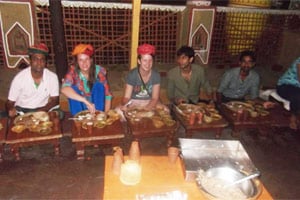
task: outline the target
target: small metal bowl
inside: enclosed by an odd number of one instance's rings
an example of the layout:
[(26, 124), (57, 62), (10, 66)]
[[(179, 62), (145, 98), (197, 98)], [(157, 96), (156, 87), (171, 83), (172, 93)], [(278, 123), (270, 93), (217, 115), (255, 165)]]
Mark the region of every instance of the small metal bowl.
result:
[[(249, 200), (256, 199), (261, 194), (262, 190), (262, 186), (259, 180), (256, 178), (249, 180), (247, 180), (233, 186), (225, 187), (229, 184), (241, 179), (247, 175), (247, 174), (234, 169), (229, 167), (214, 167), (216, 168), (211, 168), (205, 171), (199, 170), (197, 179), (197, 183), (200, 189), (207, 198), (215, 200), (218, 199), (245, 199)], [(243, 198), (235, 192), (241, 192)]]

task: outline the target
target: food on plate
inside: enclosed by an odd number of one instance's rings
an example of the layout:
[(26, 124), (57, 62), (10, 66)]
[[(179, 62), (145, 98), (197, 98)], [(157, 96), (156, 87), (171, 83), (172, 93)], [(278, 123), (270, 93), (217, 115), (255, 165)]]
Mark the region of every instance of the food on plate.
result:
[(26, 129), (26, 126), (21, 124), (20, 125), (16, 125), (11, 128), (12, 131), (16, 133), (20, 133)]
[(23, 115), (21, 115), (17, 116), (14, 120), (14, 126), (12, 127), (12, 131), (18, 133), (20, 133), (26, 129), (27, 129), (31, 132), (35, 132), (40, 133), (41, 130), (47, 129), (47, 131), (43, 131), (42, 135), (43, 134), (45, 134), (52, 130), (51, 127), (53, 126), (53, 122), (49, 121), (49, 114), (46, 112), (42, 111), (38, 111), (36, 112), (30, 112)]
[(150, 118), (155, 114), (154, 111), (152, 111), (141, 109), (135, 109), (137, 108), (129, 110), (126, 113), (127, 116), (135, 118), (135, 117), (140, 118)]
[(199, 170), (198, 175), (198, 182), (204, 190), (208, 192), (209, 194), (213, 194), (217, 199), (247, 199), (247, 197), (243, 192), (238, 186), (224, 187), (230, 183), (231, 182), (224, 179), (218, 177), (210, 176), (203, 171), (204, 170)]
[(43, 121), (40, 125), (43, 127), (47, 127), (45, 128), (52, 127), (53, 126), (53, 122), (49, 121), (45, 121), (44, 123)]
[(109, 110), (107, 113), (108, 116), (113, 117), (119, 117), (119, 115), (116, 110)]
[(234, 112), (236, 112), (241, 109), (244, 110), (248, 111), (250, 114), (250, 116), (254, 118), (260, 116), (265, 116), (269, 115), (269, 113), (266, 109), (266, 107), (271, 108), (271, 107), (275, 105), (273, 103), (269, 104), (266, 104), (267, 106), (263, 103), (262, 104), (258, 103), (256, 103), (253, 101), (248, 100), (246, 103), (237, 101), (233, 101), (226, 103), (226, 106), (231, 110)]
[(262, 110), (258, 113), (262, 116), (266, 116), (269, 115), (269, 112), (264, 110)]
[(40, 129), (38, 133), (42, 135), (49, 135), (47, 134), (51, 133), (52, 129), (49, 127), (44, 127)]
[(43, 111), (36, 111), (38, 112), (33, 112), (32, 115), (35, 119), (42, 121), (49, 121), (49, 116), (47, 112)]
[(33, 126), (29, 126), (28, 129), (29, 131), (34, 132), (38, 132), (43, 128), (41, 126), (35, 125), (31, 125)]
[(165, 124), (170, 127), (176, 124), (176, 121), (172, 119), (163, 119), (164, 124)]
[(196, 104), (198, 105), (196, 106), (202, 107), (200, 108), (204, 108), (208, 105), (206, 103), (200, 102)]
[(215, 121), (222, 119), (222, 116), (219, 114), (215, 113), (211, 113), (212, 120)]
[(203, 119), (205, 123), (210, 123), (214, 120), (213, 119), (212, 117), (205, 114), (204, 113)]
[(152, 119), (153, 125), (157, 128), (162, 128), (160, 127), (164, 126), (164, 122), (160, 119), (154, 118)]
[(188, 114), (192, 112), (196, 112), (198, 108), (199, 109), (200, 107), (199, 106), (191, 104), (181, 104), (177, 106), (183, 113)]
[(109, 110), (107, 113), (108, 117), (114, 120), (115, 121), (120, 119), (120, 115), (118, 114), (116, 110)]
[(106, 118), (106, 123), (107, 125), (111, 125), (115, 120), (112, 118), (108, 118), (107, 120)]
[(93, 114), (92, 114), (91, 114), (88, 110), (82, 111), (78, 113), (73, 117), (76, 118), (83, 120), (85, 119), (86, 120), (91, 120), (95, 119), (98, 114), (102, 112), (103, 111), (97, 111)]
[(188, 121), (190, 118), (190, 113), (193, 112), (198, 113), (200, 112), (204, 114), (203, 118), (204, 122), (209, 123), (213, 122), (211, 121), (216, 121), (222, 119), (222, 117), (216, 109), (214, 104), (208, 104), (201, 102), (195, 105), (191, 104), (181, 104), (177, 107), (176, 108), (180, 115), (181, 115)]
[(94, 123), (94, 127), (99, 128), (103, 128), (107, 125), (105, 121), (97, 121)]
[(96, 115), (96, 120), (101, 121), (106, 120), (106, 114), (104, 112), (100, 112), (100, 113)]
[(257, 117), (258, 117), (259, 113), (258, 115), (258, 112), (251, 110), (249, 110), (250, 114), (250, 116), (254, 118)]

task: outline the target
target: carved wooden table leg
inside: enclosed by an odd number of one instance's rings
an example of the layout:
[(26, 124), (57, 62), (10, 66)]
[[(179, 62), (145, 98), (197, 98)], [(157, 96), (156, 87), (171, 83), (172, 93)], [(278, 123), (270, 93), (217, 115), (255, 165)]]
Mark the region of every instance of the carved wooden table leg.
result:
[(82, 144), (77, 143), (75, 144), (76, 148), (77, 160), (83, 160), (84, 158), (84, 153), (85, 155), (84, 149), (84, 145)]
[(60, 151), (59, 144), (57, 141), (54, 145), (54, 150), (55, 156), (59, 156)]
[(20, 159), (19, 146), (17, 145), (11, 145), (11, 151), (15, 156), (15, 158), (18, 162)]

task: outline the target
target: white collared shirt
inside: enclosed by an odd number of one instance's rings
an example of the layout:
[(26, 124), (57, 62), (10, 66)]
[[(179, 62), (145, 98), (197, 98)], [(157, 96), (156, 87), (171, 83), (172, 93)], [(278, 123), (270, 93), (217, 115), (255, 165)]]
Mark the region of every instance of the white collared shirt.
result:
[(43, 73), (43, 77), (38, 87), (36, 87), (33, 79), (31, 73), (31, 67), (28, 67), (17, 74), (14, 78), (11, 84), (8, 96), (9, 101), (16, 101), (15, 106), (20, 106), (20, 107), (33, 109), (45, 106), (48, 102), (49, 98), (52, 97), (59, 96), (59, 84), (57, 75), (49, 70), (45, 68)]

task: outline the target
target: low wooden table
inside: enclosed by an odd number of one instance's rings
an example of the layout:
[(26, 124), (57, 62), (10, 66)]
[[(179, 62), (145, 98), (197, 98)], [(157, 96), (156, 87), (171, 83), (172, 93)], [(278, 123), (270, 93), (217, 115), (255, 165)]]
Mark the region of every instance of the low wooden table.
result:
[(266, 110), (270, 113), (268, 115), (255, 117), (248, 116), (247, 119), (241, 120), (239, 121), (237, 118), (237, 114), (231, 110), (225, 105), (221, 103), (220, 108), (222, 114), (227, 120), (232, 127), (232, 136), (237, 137), (239, 137), (240, 133), (242, 130), (255, 128), (258, 129), (260, 134), (264, 136), (268, 133), (271, 129), (281, 127), (289, 127), (289, 121), (290, 113), (283, 108), (280, 104), (277, 104), (272, 108)]
[(174, 139), (175, 133), (176, 132), (178, 128), (178, 124), (177, 122), (172, 126), (163, 125), (162, 127), (158, 128), (154, 126), (152, 121), (151, 118), (143, 118), (139, 121), (137, 122), (133, 122), (127, 117), (126, 117), (128, 129), (129, 132), (133, 138), (133, 140), (139, 140), (143, 138), (156, 137), (166, 137), (167, 141), (167, 146), (171, 145)]
[(7, 124), (7, 118), (2, 118), (1, 117), (0, 122), (2, 126), (2, 129), (0, 131), (0, 163), (2, 160), (2, 156), (4, 147), (6, 134)]
[(73, 121), (72, 126), (72, 142), (75, 143), (77, 155), (77, 159), (84, 159), (84, 147), (88, 145), (110, 144), (120, 144), (124, 138), (125, 136), (123, 126), (120, 120), (117, 120), (110, 125), (100, 128), (93, 127), (92, 134), (89, 134), (87, 130), (82, 128), (80, 133), (78, 133), (75, 127), (75, 123)]
[[(103, 199), (136, 199), (136, 194), (154, 194), (168, 192), (176, 190), (180, 190), (188, 195), (188, 199), (207, 199), (201, 192), (198, 188), (195, 182), (186, 182), (184, 178), (182, 166), (178, 159), (175, 164), (170, 164), (167, 156), (142, 156), (141, 159), (142, 174), (140, 183), (134, 186), (126, 186), (120, 181), (118, 176), (113, 173), (111, 168), (113, 156), (106, 156), (105, 161), (104, 184), (104, 190)], [(265, 200), (269, 200), (273, 199), (269, 192), (268, 192), (264, 186), (262, 192), (258, 199)]]
[(10, 150), (15, 154), (16, 160), (20, 160), (19, 149), (21, 147), (30, 146), (38, 144), (41, 144), (50, 143), (54, 145), (55, 155), (59, 155), (59, 144), (60, 144), (59, 140), (62, 136), (61, 129), (61, 124), (59, 118), (60, 117), (56, 115), (55, 119), (57, 124), (57, 129), (52, 127), (52, 131), (48, 134), (46, 135), (42, 135), (38, 133), (29, 131), (30, 130), (26, 129), (20, 133), (16, 133), (11, 130), (14, 125), (13, 122), (14, 122), (14, 118), (9, 119), (11, 120), (9, 127), (8, 134), (6, 139), (5, 144), (9, 145)]
[(172, 110), (175, 116), (175, 117), (180, 123), (183, 127), (185, 131), (185, 136), (189, 138), (191, 138), (193, 134), (193, 131), (211, 131), (215, 132), (215, 136), (216, 138), (220, 138), (221, 135), (224, 128), (228, 126), (228, 122), (223, 118), (219, 120), (215, 121), (213, 121), (210, 123), (205, 123), (203, 120), (202, 124), (198, 124), (196, 119), (195, 121), (196, 122), (192, 125), (189, 124), (189, 120), (188, 122), (173, 106), (173, 108)]

